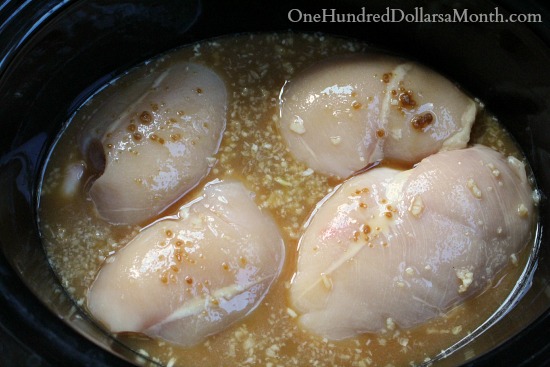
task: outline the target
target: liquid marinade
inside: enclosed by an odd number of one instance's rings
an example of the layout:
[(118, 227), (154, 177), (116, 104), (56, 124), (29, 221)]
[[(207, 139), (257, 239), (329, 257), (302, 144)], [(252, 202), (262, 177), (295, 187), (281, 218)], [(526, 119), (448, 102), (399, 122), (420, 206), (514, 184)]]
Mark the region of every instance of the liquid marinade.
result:
[[(273, 216), (280, 228), (286, 245), (285, 265), (281, 275), (261, 304), (252, 314), (194, 348), (182, 348), (164, 341), (133, 335), (117, 335), (119, 341), (150, 359), (165, 365), (199, 366), (240, 365), (287, 366), (291, 365), (334, 366), (393, 366), (422, 364), (471, 333), (497, 310), (515, 286), (527, 262), (532, 246), (527, 246), (514, 263), (510, 264), (487, 291), (455, 308), (446, 315), (409, 330), (401, 330), (389, 321), (385, 332), (334, 342), (312, 335), (298, 326), (296, 312), (289, 307), (288, 296), (289, 281), (295, 271), (298, 239), (303, 225), (317, 202), (342, 181), (312, 171), (291, 156), (277, 130), (279, 92), (285, 80), (289, 80), (299, 71), (321, 59), (331, 56), (370, 51), (363, 43), (321, 35), (282, 33), (259, 35), (240, 35), (207, 41), (182, 48), (162, 57), (163, 64), (182, 59), (210, 66), (225, 80), (229, 97), (227, 126), (212, 171), (194, 190), (172, 205), (162, 216), (169, 214), (198, 194), (205, 184), (217, 178), (237, 178), (256, 194), (256, 203)], [(50, 261), (63, 286), (79, 307), (86, 308), (86, 292), (105, 259), (129, 242), (141, 229), (137, 226), (113, 226), (98, 218), (91, 202), (86, 195), (86, 188), (95, 173), (85, 170), (79, 180), (75, 195), (65, 195), (63, 178), (72, 165), (83, 165), (84, 159), (77, 145), (90, 115), (112, 93), (109, 87), (84, 104), (74, 116), (59, 138), (47, 164), (42, 185), (39, 213), (45, 248)], [(492, 116), (481, 109), (474, 126), (470, 143), (481, 143), (524, 160), (513, 141)], [(118, 78), (115, 84), (123, 88), (139, 76), (139, 72)]]

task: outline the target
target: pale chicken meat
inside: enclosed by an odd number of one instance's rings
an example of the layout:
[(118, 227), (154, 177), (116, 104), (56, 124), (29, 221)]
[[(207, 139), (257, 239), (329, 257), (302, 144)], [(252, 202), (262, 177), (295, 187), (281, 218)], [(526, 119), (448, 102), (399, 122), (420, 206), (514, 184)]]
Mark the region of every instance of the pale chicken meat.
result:
[(213, 156), (217, 151), (226, 122), (227, 94), (224, 82), (213, 70), (201, 65), (185, 62), (180, 62), (167, 66), (154, 68), (129, 86), (114, 86), (120, 89), (111, 95), (110, 100), (95, 111), (88, 124), (82, 144), (90, 169), (98, 171), (100, 175), (90, 187), (89, 194), (100, 216), (112, 224), (140, 224), (157, 215), (195, 186), (207, 173), (215, 160)]
[(327, 174), (344, 178), (374, 162), (386, 159), (408, 163), (415, 163), (435, 152), (465, 147), (469, 139), (471, 127), (476, 116), (476, 103), (441, 75), (418, 64), (387, 56), (371, 54), (371, 55), (339, 57), (323, 61), (299, 74), (284, 85), (280, 98), (280, 110), (279, 129), (293, 155), (312, 169)]
[(376, 168), (351, 178), (319, 204), (309, 221), (300, 240), (297, 268), (290, 290), (292, 306), (301, 314), (300, 323), (307, 329), (328, 339), (343, 339), (367, 332), (381, 332), (389, 320), (402, 328), (409, 328), (441, 315), (457, 304), (487, 288), (507, 265), (512, 264), (531, 238), (536, 216), (531, 189), (523, 163), (512, 157), (507, 158), (486, 146), (477, 145), (473, 147), (437, 153), (423, 160), (411, 170), (403, 171), (385, 167)]
[(190, 346), (201, 342), (208, 336), (219, 332), (251, 312), (259, 305), (280, 272), (284, 258), (284, 245), (277, 227), (273, 220), (256, 206), (251, 193), (239, 182), (230, 181), (207, 184), (202, 196), (181, 208), (178, 219), (161, 220), (148, 227), (104, 264), (88, 293), (88, 307), (92, 315), (112, 332), (134, 332), (164, 339), (185, 346)]

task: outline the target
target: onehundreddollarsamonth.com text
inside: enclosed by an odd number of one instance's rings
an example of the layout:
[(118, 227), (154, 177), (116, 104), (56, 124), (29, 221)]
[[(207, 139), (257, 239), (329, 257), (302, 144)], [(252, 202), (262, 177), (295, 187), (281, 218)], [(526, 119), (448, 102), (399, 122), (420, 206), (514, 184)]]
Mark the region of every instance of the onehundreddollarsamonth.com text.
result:
[(469, 22), (475, 23), (490, 22), (501, 23), (506, 22), (515, 23), (538, 23), (542, 22), (542, 18), (541, 14), (534, 13), (522, 14), (505, 14), (496, 7), (490, 13), (478, 13), (470, 12), (469, 9), (454, 9), (449, 13), (433, 13), (425, 12), (423, 7), (415, 7), (413, 12), (406, 12), (401, 9), (387, 7), (385, 12), (381, 13), (368, 13), (364, 6), (361, 10), (355, 13), (344, 13), (340, 12), (336, 9), (322, 9), (316, 13), (306, 13), (299, 9), (291, 9), (288, 13), (288, 18), (290, 22), (319, 23), (358, 23), (381, 22), (387, 23), (400, 22), (444, 22), (448, 23)]

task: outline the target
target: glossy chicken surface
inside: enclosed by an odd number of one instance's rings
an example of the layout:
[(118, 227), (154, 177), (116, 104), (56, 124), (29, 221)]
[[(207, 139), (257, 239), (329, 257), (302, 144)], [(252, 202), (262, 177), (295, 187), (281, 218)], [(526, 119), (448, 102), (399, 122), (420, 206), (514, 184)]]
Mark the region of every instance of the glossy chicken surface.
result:
[(486, 146), (477, 145), (471, 148), (441, 152), (424, 159), (411, 170), (403, 171), (385, 167), (375, 168), (348, 180), (334, 193), (320, 203), (310, 219), (300, 240), (297, 270), (290, 289), (291, 303), (300, 314), (300, 324), (307, 329), (328, 339), (343, 339), (367, 332), (378, 332), (385, 328), (389, 319), (401, 328), (409, 328), (438, 316), (469, 297), (481, 292), (494, 282), (499, 271), (516, 260), (516, 254), (530, 241), (536, 216), (531, 190), (523, 163), (512, 157), (507, 158)]
[(284, 258), (284, 248), (282, 238), (274, 221), (257, 207), (250, 192), (238, 181), (209, 183), (205, 189), (203, 195), (181, 208), (178, 219), (167, 219), (159, 221), (148, 227), (122, 249), (106, 261), (88, 293), (88, 307), (92, 314), (112, 332), (140, 332), (152, 337), (158, 337), (185, 346), (195, 345), (210, 335), (217, 333), (248, 314), (257, 307), (280, 272)]
[(346, 178), (356, 171), (384, 158), (412, 164), (440, 150), (447, 150), (465, 147), (470, 137), (470, 130), (476, 115), (475, 103), (444, 77), (418, 64), (387, 56), (371, 54), (362, 56), (346, 56), (325, 60), (305, 70), (285, 84), (281, 94), (279, 128), (290, 150), (297, 159), (304, 162), (311, 168), (322, 173)]
[(90, 124), (94, 130), (83, 142), (83, 148), (91, 167), (100, 172), (100, 176), (91, 186), (89, 194), (100, 216), (112, 224), (139, 224), (155, 216), (195, 186), (208, 173), (210, 164), (215, 161), (212, 156), (217, 151), (226, 122), (227, 94), (223, 80), (209, 68), (194, 63), (180, 62), (165, 68), (154, 69), (137, 82), (117, 92), (110, 100), (92, 116)]

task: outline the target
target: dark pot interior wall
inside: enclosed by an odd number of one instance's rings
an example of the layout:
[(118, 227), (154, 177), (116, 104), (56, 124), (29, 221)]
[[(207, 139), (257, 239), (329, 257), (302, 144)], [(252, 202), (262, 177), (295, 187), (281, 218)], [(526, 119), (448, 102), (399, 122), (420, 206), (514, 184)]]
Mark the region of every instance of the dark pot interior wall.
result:
[[(387, 5), (411, 14), (415, 7), (422, 7), (426, 13), (448, 13), (455, 9), (469, 9), (481, 13), (491, 13), (496, 5), (474, 1), (421, 1), (413, 5), (408, 1), (380, 2), (376, 1), (306, 2), (281, 2), (241, 1), (237, 3), (209, 1), (138, 1), (116, 2), (99, 0), (95, 1), (77, 1), (67, 4), (57, 1), (20, 5), (12, 2), (0, 9), (0, 108), (2, 113), (0, 199), (0, 329), (34, 350), (44, 363), (53, 364), (119, 365), (123, 363), (80, 336), (69, 324), (109, 346), (110, 340), (80, 317), (68, 317), (63, 324), (56, 315), (69, 315), (72, 305), (56, 287), (55, 278), (49, 269), (39, 240), (34, 212), (37, 178), (49, 145), (70, 114), (97, 88), (121, 71), (162, 51), (200, 39), (237, 32), (289, 30), (319, 31), (364, 39), (376, 47), (421, 61), (457, 81), (468, 91), (483, 101), (505, 124), (525, 150), (543, 193), (550, 192), (550, 138), (546, 128), (550, 117), (550, 74), (546, 71), (550, 62), (548, 12), (534, 1), (522, 4), (499, 3), (501, 11), (542, 13), (545, 24), (474, 23), (293, 23), (288, 20), (288, 12), (295, 8), (307, 13), (317, 13), (324, 8), (337, 8), (340, 13), (358, 13), (364, 5), (369, 13), (384, 13)], [(505, 336), (483, 336), (499, 344), (519, 325), (531, 323), (549, 307), (536, 294), (532, 294), (496, 329)], [(550, 277), (549, 247), (542, 246), (536, 276), (533, 283), (534, 292), (543, 292)], [(527, 346), (534, 353), (548, 348), (548, 318), (539, 321), (540, 336)], [(541, 208), (542, 229), (546, 229), (549, 219), (547, 201), (544, 197)], [(523, 333), (512, 340), (529, 339), (530, 335)], [(543, 230), (542, 244), (550, 242)], [(30, 31), (30, 27), (42, 19), (42, 23)], [(506, 357), (507, 349), (500, 348), (501, 355)]]

